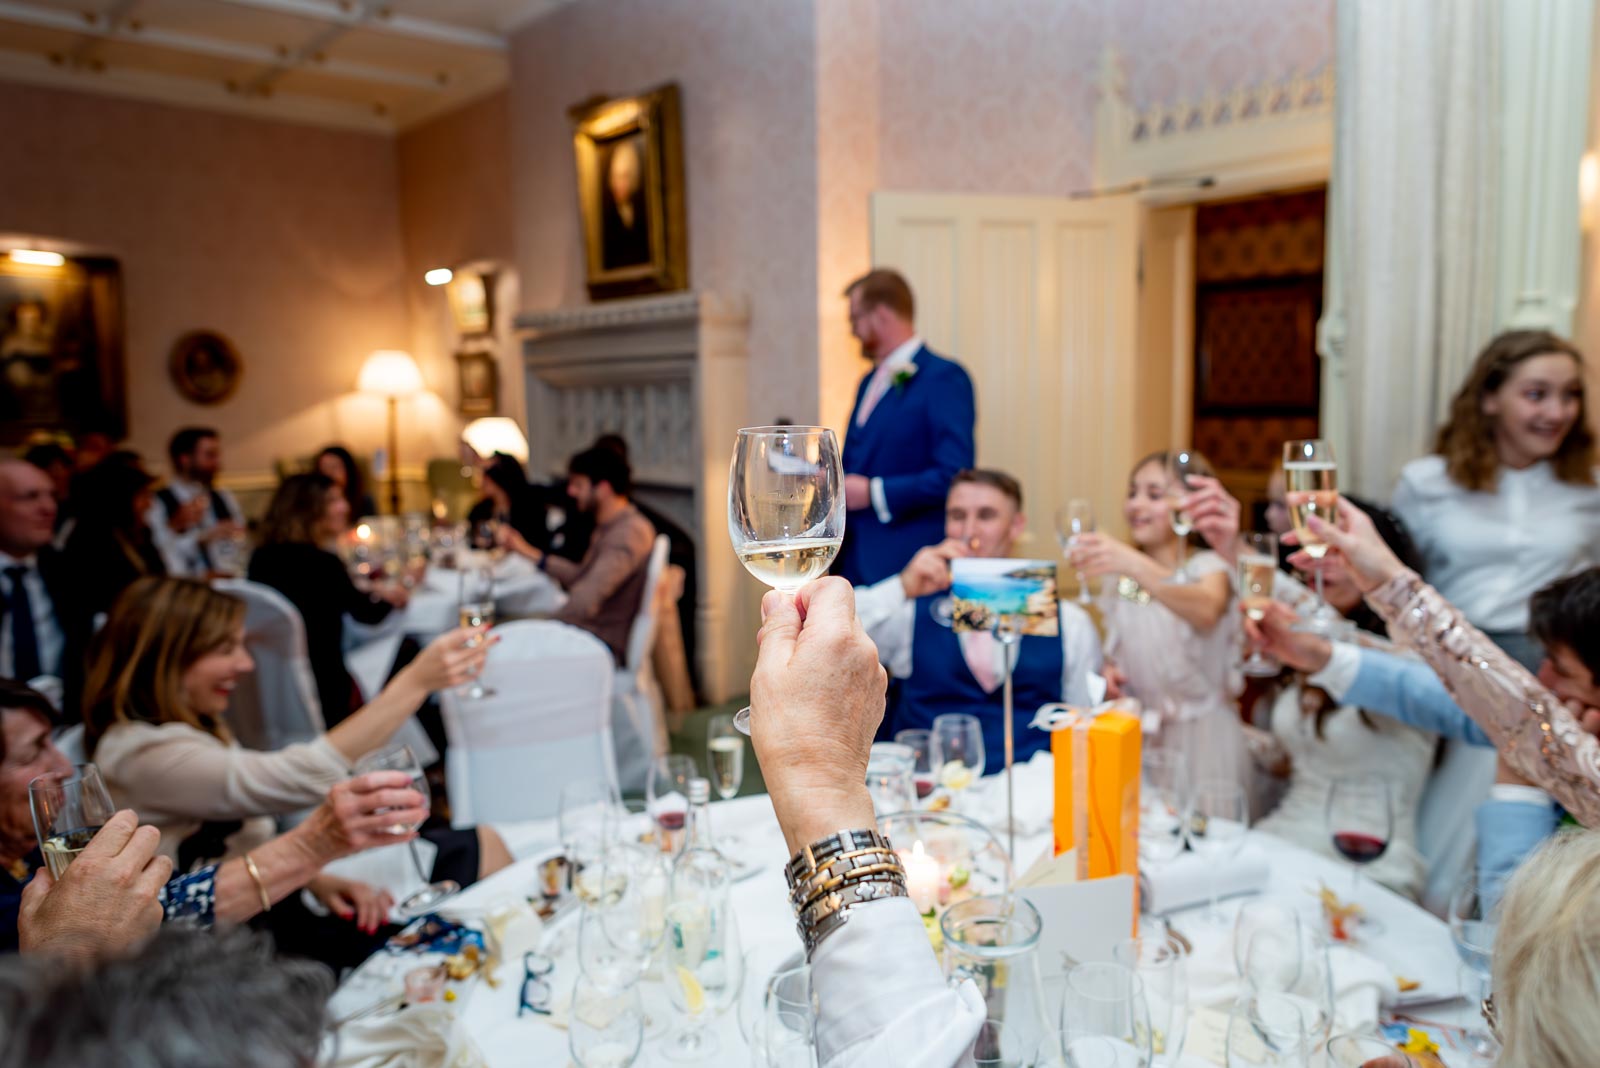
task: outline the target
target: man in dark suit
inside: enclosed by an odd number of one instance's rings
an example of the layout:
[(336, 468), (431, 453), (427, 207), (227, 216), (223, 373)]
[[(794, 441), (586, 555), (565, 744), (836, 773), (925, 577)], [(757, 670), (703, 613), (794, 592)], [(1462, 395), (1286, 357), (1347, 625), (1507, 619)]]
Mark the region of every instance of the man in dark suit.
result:
[(852, 332), (875, 369), (860, 384), (842, 452), (848, 513), (844, 543), (835, 570), (856, 585), (871, 584), (901, 571), (920, 548), (943, 540), (945, 500), (955, 473), (975, 466), (975, 399), (970, 377), (959, 364), (931, 353), (914, 329), (914, 298), (903, 276), (883, 268), (864, 275), (846, 288)]
[(0, 459), (0, 675), (25, 681), (48, 674), (75, 686), (82, 671), (82, 640), (87, 634), (69, 614), (59, 562), (51, 547), (57, 508), (50, 476), (25, 460)]

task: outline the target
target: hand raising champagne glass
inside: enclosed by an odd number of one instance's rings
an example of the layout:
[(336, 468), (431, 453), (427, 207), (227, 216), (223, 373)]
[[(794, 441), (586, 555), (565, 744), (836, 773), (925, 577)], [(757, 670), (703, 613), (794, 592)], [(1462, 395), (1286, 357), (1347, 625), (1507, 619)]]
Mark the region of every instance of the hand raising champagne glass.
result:
[(1168, 454), (1166, 469), (1168, 479), (1167, 494), (1170, 506), (1171, 527), (1178, 538), (1178, 566), (1168, 581), (1179, 585), (1192, 581), (1187, 565), (1188, 539), (1194, 528), (1193, 518), (1178, 507), (1179, 503), (1190, 491), (1188, 477), (1209, 472), (1209, 468), (1200, 454), (1192, 449), (1175, 450)]
[[(1308, 520), (1312, 515), (1330, 524), (1336, 523), (1337, 503), (1337, 465), (1331, 443), (1321, 439), (1287, 441), (1284, 446), (1284, 467), (1286, 498), (1295, 532), (1303, 549), (1314, 559), (1319, 560), (1326, 554), (1328, 547), (1325, 541), (1310, 529)], [(1325, 601), (1323, 573), (1317, 569), (1314, 578), (1318, 604), (1303, 625), (1303, 629), (1318, 633), (1330, 633), (1337, 626), (1338, 616)]]
[[(1092, 504), (1088, 499), (1074, 498), (1057, 510), (1056, 519), (1057, 534), (1063, 554), (1069, 557), (1072, 549), (1076, 548), (1079, 536), (1096, 530)], [(1079, 588), (1076, 601), (1083, 606), (1089, 606), (1092, 601), (1086, 576), (1079, 570), (1076, 574)]]
[[(1246, 532), (1240, 535), (1237, 556), (1239, 599), (1244, 612), (1251, 620), (1259, 622), (1264, 618), (1267, 607), (1273, 600), (1277, 570), (1277, 540), (1275, 534)], [(1252, 648), (1241, 669), (1247, 677), (1274, 677), (1282, 671), (1282, 665), (1264, 656), (1259, 648)]]
[[(841, 456), (836, 437), (829, 428), (804, 426), (777, 426), (739, 429), (730, 470), (728, 511), (730, 540), (740, 561), (752, 575), (778, 591), (792, 594), (808, 582), (825, 574), (838, 552), (846, 526)], [(734, 725), (748, 735), (750, 710), (747, 706), (735, 714)]]

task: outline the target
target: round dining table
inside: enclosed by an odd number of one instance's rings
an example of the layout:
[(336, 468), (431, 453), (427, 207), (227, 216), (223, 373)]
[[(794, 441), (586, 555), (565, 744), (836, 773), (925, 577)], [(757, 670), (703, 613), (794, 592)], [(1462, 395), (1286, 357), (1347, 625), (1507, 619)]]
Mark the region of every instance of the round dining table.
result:
[[(755, 873), (732, 886), (732, 901), (744, 954), (745, 974), (738, 1003), (710, 1023), (720, 1049), (702, 1064), (746, 1066), (757, 1063), (743, 1032), (759, 1003), (766, 978), (798, 953), (800, 946), (787, 900), (782, 867), (786, 859), (784, 842), (768, 799), (763, 794), (711, 805), (712, 830), (718, 838), (737, 836), (740, 857), (759, 866)], [(522, 971), (517, 961), (501, 963), (497, 987), (475, 980), (456, 1002), (458, 1025), (477, 1047), (489, 1067), (570, 1064), (567, 1033), (560, 1021), (578, 971), (575, 946), (576, 915), (569, 913), (553, 921), (543, 933), (557, 965), (551, 977), (557, 1010), (552, 1017), (518, 1013)], [(1397, 975), (1406, 975), (1431, 994), (1431, 1003), (1403, 1010), (1444, 1028), (1475, 1027), (1478, 1007), (1460, 996), (1460, 965), (1447, 925), (1412, 902), (1368, 882), (1360, 899), (1385, 932), (1368, 950)], [(1260, 832), (1250, 832), (1251, 847), (1268, 858), (1267, 882), (1257, 893), (1224, 899), (1220, 905), (1228, 921), (1244, 903), (1264, 899), (1282, 903), (1305, 916), (1320, 915), (1315, 892), (1320, 885), (1348, 887), (1350, 868)], [(539, 862), (559, 852), (554, 819), (501, 828), (519, 861), (458, 895), (443, 911), (467, 921), (507, 902), (538, 898)], [(645, 1067), (670, 1064), (660, 1053), (671, 1029), (680, 1025), (659, 979), (648, 978), (640, 984), (646, 1012), (665, 1024), (656, 1037), (647, 1037), (636, 1064)], [(1230, 937), (1201, 920), (1201, 907), (1168, 914), (1166, 921), (1198, 947)], [(1214, 1006), (1225, 1016), (1234, 995), (1233, 979), (1216, 991), (1191, 978), (1190, 1007)], [(371, 993), (359, 970), (336, 997), (331, 1015), (338, 1020)], [(1049, 830), (1016, 840), (1020, 871), (1051, 845)], [(1188, 1041), (1179, 1068), (1202, 1068), (1217, 1061), (1194, 1056)], [(1469, 1063), (1464, 1053), (1446, 1046), (1440, 1052), (1451, 1068)], [(1045, 923), (1072, 923), (1073, 917), (1045, 915)], [(996, 776), (983, 781), (981, 789), (1002, 789)], [(1198, 977), (1214, 967), (1190, 971)]]

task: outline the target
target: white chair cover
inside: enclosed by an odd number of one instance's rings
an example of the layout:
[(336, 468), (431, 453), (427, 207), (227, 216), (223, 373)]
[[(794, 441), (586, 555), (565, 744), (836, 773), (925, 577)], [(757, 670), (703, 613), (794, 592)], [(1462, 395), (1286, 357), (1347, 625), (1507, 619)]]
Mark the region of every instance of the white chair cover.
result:
[(1445, 742), (1444, 756), (1426, 786), (1419, 803), (1417, 819), (1417, 846), (1428, 866), (1428, 879), (1423, 889), (1421, 903), (1435, 915), (1446, 916), (1451, 895), (1461, 875), (1472, 861), (1475, 851), (1475, 810), (1487, 797), (1494, 778), (1496, 755), (1494, 750), (1452, 740)]
[(326, 730), (309, 661), (302, 619), (293, 604), (274, 588), (244, 579), (226, 579), (215, 582), (213, 587), (245, 601), (246, 647), (255, 663), (255, 670), (242, 679), (231, 700), (227, 718), (231, 729), (242, 745), (259, 750), (275, 750), (294, 743), (313, 740)]
[(610, 718), (614, 665), (611, 651), (594, 635), (565, 623), (533, 620), (505, 623), (492, 631), (501, 639), (489, 657), (481, 681), (493, 694), (474, 700), (451, 690), (440, 695), (448, 743), (445, 762), (453, 825), (459, 828), (478, 824), (548, 818), (556, 815), (561, 790), (566, 783), (585, 777), (617, 782)]
[(646, 576), (639, 610), (630, 629), (626, 650), (626, 663), (615, 672), (612, 726), (615, 741), (618, 778), (623, 792), (639, 793), (644, 791), (650, 767), (656, 757), (665, 753), (668, 747), (663, 698), (652, 667), (651, 652), (655, 634), (659, 587), (664, 577), (670, 545), (667, 535), (657, 535), (647, 563)]

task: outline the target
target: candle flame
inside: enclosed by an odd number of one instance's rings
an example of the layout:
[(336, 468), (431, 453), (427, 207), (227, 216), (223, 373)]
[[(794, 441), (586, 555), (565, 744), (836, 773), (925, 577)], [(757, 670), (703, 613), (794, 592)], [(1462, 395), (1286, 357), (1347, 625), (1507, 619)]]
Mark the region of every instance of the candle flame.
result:
[(918, 839), (914, 843), (912, 856), (916, 857), (920, 857), (924, 855), (924, 850), (922, 842)]

